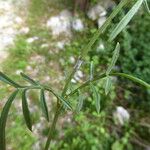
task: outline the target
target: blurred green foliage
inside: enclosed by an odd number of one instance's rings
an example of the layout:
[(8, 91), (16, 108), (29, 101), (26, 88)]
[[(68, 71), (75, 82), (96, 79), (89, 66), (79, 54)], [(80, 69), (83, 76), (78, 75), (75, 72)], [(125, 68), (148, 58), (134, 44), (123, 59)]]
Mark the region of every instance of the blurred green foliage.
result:
[(150, 73), (150, 41), (149, 43), (150, 35), (150, 19), (149, 14), (148, 14), (144, 12), (139, 12), (131, 23), (129, 28), (124, 31), (122, 35), (122, 39), (121, 41), (122, 45), (122, 49), (120, 57), (120, 64), (122, 71), (127, 73), (131, 73), (144, 80), (150, 83), (150, 77), (149, 79)]
[[(135, 145), (130, 141), (133, 137), (133, 129), (143, 139), (150, 143), (149, 136), (150, 138), (149, 128), (144, 128), (138, 125), (139, 120), (146, 119), (150, 116), (146, 113), (149, 111), (149, 98), (146, 92), (141, 93), (141, 88), (137, 88), (135, 85), (125, 82), (125, 84), (119, 85), (116, 89), (114, 85), (108, 98), (105, 97), (103, 87), (105, 82), (101, 81), (97, 85), (101, 95), (101, 112), (99, 116), (96, 113), (94, 102), (90, 93), (88, 94), (84, 104), (83, 113), (80, 113), (74, 116), (70, 124), (66, 123), (60, 133), (60, 137), (56, 138), (53, 144), (53, 150), (57, 149), (68, 150), (126, 150), (144, 150), (140, 147)], [(45, 48), (44, 50), (40, 47), (42, 42), (41, 41), (33, 44), (29, 44), (25, 41), (28, 37), (37, 36), (46, 39), (48, 42), (53, 40), (48, 30), (45, 30), (38, 25), (41, 23), (41, 18), (47, 19), (56, 12), (49, 13), (49, 7), (54, 7), (63, 9), (67, 6), (62, 3), (60, 5), (60, 0), (54, 1), (50, 1), (49, 5), (46, 5), (47, 0), (32, 0), (30, 3), (30, 12), (28, 21), (31, 30), (28, 36), (18, 36), (14, 47), (9, 49), (10, 55), (9, 59), (4, 64), (4, 71), (13, 75), (15, 70), (19, 69), (24, 70), (28, 63), (28, 58), (33, 54), (39, 54), (45, 57), (47, 62), (52, 61), (57, 61), (60, 65), (62, 70), (66, 69), (69, 70), (74, 65), (69, 62), (69, 58), (72, 56), (77, 57), (91, 36), (95, 31), (97, 27), (87, 19), (86, 21), (88, 29), (81, 33), (74, 33), (74, 37), (70, 45), (65, 47), (65, 51), (60, 51), (59, 54), (51, 54), (50, 56), (48, 49)], [(116, 68), (126, 73), (129, 73), (138, 77), (150, 83), (150, 45), (149, 41), (150, 37), (150, 16), (141, 10), (134, 18), (127, 28), (124, 31), (116, 40), (120, 42), (122, 47), (120, 57)], [(94, 60), (94, 66), (95, 72), (103, 72), (107, 66), (111, 59), (113, 49), (107, 41), (106, 37), (102, 37), (102, 39), (98, 40), (95, 46), (86, 58), (82, 69), (85, 74), (89, 74), (89, 64), (90, 60)], [(24, 150), (31, 149), (31, 146), (35, 143), (36, 139), (27, 132), (24, 124), (23, 119), (12, 113), (13, 118), (15, 121), (15, 126), (7, 130), (8, 140), (13, 144), (12, 148)], [(133, 112), (132, 123), (122, 128), (120, 126), (116, 126), (113, 121), (112, 114), (116, 106), (121, 105), (127, 106)], [(46, 73), (51, 74), (48, 72), (53, 72), (52, 68), (47, 72), (47, 65), (44, 63), (41, 68), (45, 69), (46, 71), (40, 74), (42, 75)], [(97, 49), (98, 44), (103, 42), (105, 49)], [(2, 90), (2, 97), (8, 92), (5, 87)], [(118, 91), (126, 85), (127, 89), (128, 90)], [(119, 22), (119, 16), (114, 22), (113, 27), (115, 26), (115, 22)], [(59, 58), (62, 58), (66, 61), (58, 62)], [(73, 7), (69, 0), (69, 5), (68, 8)], [(114, 80), (114, 84), (120, 83), (119, 81)], [(96, 0), (92, 0), (93, 4), (97, 2)], [(17, 140), (12, 138), (17, 135)], [(68, 4), (65, 0), (64, 0), (65, 4)], [(148, 100), (145, 99), (146, 96)], [(131, 125), (133, 127), (132, 131)]]

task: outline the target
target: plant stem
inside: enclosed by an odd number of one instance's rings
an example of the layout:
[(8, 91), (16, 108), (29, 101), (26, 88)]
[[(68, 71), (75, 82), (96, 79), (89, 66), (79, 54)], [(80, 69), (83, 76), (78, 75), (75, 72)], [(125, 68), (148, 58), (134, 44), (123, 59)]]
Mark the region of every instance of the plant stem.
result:
[(71, 73), (67, 80), (63, 90), (62, 95), (64, 97), (66, 93), (68, 88), (71, 81), (71, 80), (76, 72), (80, 67), (81, 66), (83, 61), (82, 62), (81, 57), (79, 57), (74, 67), (74, 68)]
[[(126, 5), (129, 0), (122, 0), (117, 6), (116, 8), (107, 19), (104, 24), (103, 24), (101, 28), (99, 28), (87, 45), (83, 50), (80, 55), (75, 66), (67, 80), (63, 90), (62, 93), (62, 97), (65, 97), (70, 83), (71, 81), (71, 80), (76, 72), (80, 67), (83, 61), (83, 59), (88, 52), (89, 52), (91, 48), (102, 33), (104, 33), (104, 32), (109, 25), (112, 20), (118, 13), (122, 8), (122, 7)], [(54, 132), (58, 118), (62, 108), (62, 105), (59, 104), (57, 99), (57, 106), (53, 121), (48, 134), (48, 138), (46, 143), (45, 150), (48, 150), (49, 147), (52, 139), (53, 137)], [(89, 82), (91, 82), (92, 81), (88, 81), (80, 87), (78, 88), (81, 88), (87, 86)], [(75, 93), (76, 93), (76, 89), (75, 91), (68, 95), (67, 96), (71, 95)], [(55, 93), (50, 89), (46, 89), (50, 91), (55, 95)], [(102, 77), (105, 77), (105, 75), (102, 75)], [(95, 79), (91, 80), (94, 81), (94, 80)]]
[[(123, 73), (110, 73), (109, 76), (117, 76), (124, 77), (128, 79), (133, 81), (134, 82), (144, 86), (145, 87), (149, 89), (150, 89), (150, 84), (149, 84), (142, 80), (133, 76)], [(94, 82), (101, 79), (105, 78), (107, 76), (106, 73), (104, 73), (102, 74), (98, 76), (99, 75), (95, 76), (92, 80), (89, 80), (84, 83), (73, 91), (67, 95), (66, 94), (66, 98), (69, 97), (78, 92), (78, 90), (79, 90), (89, 85), (91, 83), (89, 82)]]
[(49, 130), (47, 141), (45, 147), (45, 149), (43, 150), (48, 150), (49, 147), (54, 134), (55, 129), (57, 121), (59, 117), (59, 115), (61, 111), (61, 107), (59, 103), (58, 104), (58, 99), (57, 102), (57, 106), (53, 121), (51, 126)]
[(63, 98), (64, 97), (67, 91), (69, 85), (71, 81), (71, 80), (76, 72), (80, 67), (82, 63), (83, 59), (87, 53), (91, 50), (91, 48), (102, 33), (104, 33), (107, 28), (110, 24), (113, 19), (120, 11), (123, 7), (124, 6), (130, 1), (128, 0), (122, 0), (116, 7), (112, 13), (110, 15), (102, 26), (103, 27), (100, 27), (94, 35), (89, 42), (83, 49), (83, 51), (82, 51), (80, 56), (77, 61), (75, 66), (67, 80), (63, 91), (62, 94)]
[(81, 59), (86, 56), (86, 55), (91, 49), (91, 48), (99, 37), (100, 37), (101, 34), (105, 32), (107, 28), (110, 24), (111, 22), (114, 18), (121, 10), (129, 1), (130, 3), (130, 0), (121, 0), (121, 1), (116, 7), (104, 23), (96, 32), (87, 45), (84, 47), (82, 52), (81, 53)]

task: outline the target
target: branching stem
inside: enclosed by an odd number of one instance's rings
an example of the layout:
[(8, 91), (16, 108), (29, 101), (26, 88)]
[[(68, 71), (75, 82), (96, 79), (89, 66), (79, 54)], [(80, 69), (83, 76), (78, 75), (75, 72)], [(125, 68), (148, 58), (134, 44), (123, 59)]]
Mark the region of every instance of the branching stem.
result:
[[(110, 24), (113, 19), (120, 11), (129, 1), (130, 0), (122, 0), (117, 6), (111, 14), (107, 19), (104, 24), (103, 24), (101, 28), (99, 28), (95, 34), (91, 39), (85, 48), (83, 48), (83, 51), (81, 53), (80, 57), (79, 57), (75, 66), (67, 80), (63, 90), (62, 93), (62, 97), (66, 97), (66, 93), (68, 89), (72, 79), (74, 76), (76, 72), (80, 67), (82, 63), (83, 59), (86, 55), (91, 49), (91, 48), (102, 33), (104, 33), (106, 29)], [(58, 105), (57, 106), (54, 118), (52, 124), (52, 126), (50, 128), (47, 141), (46, 143), (45, 150), (48, 150), (49, 147), (52, 139), (55, 128), (60, 112), (62, 108), (62, 105)], [(81, 87), (87, 86), (89, 81), (88, 82), (82, 85)], [(57, 99), (57, 104), (58, 104), (58, 100)], [(54, 92), (53, 94), (55, 95)]]

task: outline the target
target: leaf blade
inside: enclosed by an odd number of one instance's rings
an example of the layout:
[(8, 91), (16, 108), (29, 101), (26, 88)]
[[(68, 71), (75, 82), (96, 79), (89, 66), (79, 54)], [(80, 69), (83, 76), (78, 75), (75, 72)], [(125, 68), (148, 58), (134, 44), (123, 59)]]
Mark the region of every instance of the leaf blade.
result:
[(94, 65), (92, 60), (90, 63), (90, 80), (92, 80), (94, 75)]
[(20, 85), (12, 80), (7, 76), (4, 74), (5, 73), (0, 72), (0, 79), (1, 81), (14, 87), (17, 88), (22, 87)]
[(112, 76), (117, 76), (124, 77), (131, 80), (132, 81), (141, 85), (142, 85), (147, 88), (150, 89), (150, 84), (138, 78), (128, 74), (122, 73), (111, 73)]
[(49, 122), (49, 118), (48, 109), (45, 97), (44, 91), (45, 90), (41, 89), (40, 94), (40, 99), (42, 111), (44, 115), (48, 122)]
[(62, 97), (58, 95), (57, 94), (58, 99), (68, 108), (71, 110), (72, 110), (72, 107), (69, 102), (68, 102)]
[(150, 14), (150, 10), (147, 0), (144, 0), (144, 4), (146, 9), (149, 14)]
[(111, 80), (110, 76), (107, 76), (106, 79), (105, 89), (105, 93), (107, 96), (110, 91), (111, 87), (112, 83), (111, 85)]
[(25, 80), (33, 85), (38, 85), (38, 83), (31, 78), (25, 74), (21, 72), (20, 74)]
[(27, 100), (26, 93), (27, 90), (23, 90), (22, 95), (22, 105), (23, 115), (27, 126), (30, 131), (32, 131), (32, 124), (31, 120), (30, 113), (28, 106)]
[(80, 91), (78, 91), (79, 97), (79, 98), (76, 109), (77, 112), (80, 112), (83, 106), (84, 97), (82, 96)]
[(90, 86), (93, 93), (93, 97), (95, 100), (95, 105), (97, 113), (101, 112), (100, 111), (100, 106), (101, 108), (100, 103), (100, 95), (97, 91), (95, 87), (91, 82), (90, 85)]
[(2, 113), (1, 111), (0, 124), (0, 147), (2, 150), (6, 150), (6, 146), (5, 135), (5, 128), (8, 115), (9, 111), (10, 108), (12, 103), (19, 91), (18, 89), (12, 93), (8, 99), (4, 107), (3, 108)]
[(142, 4), (143, 2), (143, 0), (137, 0), (137, 1), (129, 11), (118, 24), (111, 34), (110, 33), (109, 41), (113, 41), (117, 36), (126, 26), (130, 21), (138, 10)]
[(106, 75), (108, 75), (111, 71), (115, 65), (118, 59), (120, 50), (120, 45), (118, 42), (115, 48), (113, 56), (110, 64), (106, 72)]

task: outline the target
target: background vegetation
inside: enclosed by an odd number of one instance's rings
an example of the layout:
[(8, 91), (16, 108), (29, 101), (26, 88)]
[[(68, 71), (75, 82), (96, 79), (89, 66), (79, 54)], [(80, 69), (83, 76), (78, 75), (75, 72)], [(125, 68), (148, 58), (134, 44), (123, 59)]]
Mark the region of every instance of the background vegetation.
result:
[[(119, 78), (114, 79), (111, 92), (107, 98), (103, 92), (103, 81), (97, 84), (97, 88), (100, 92), (102, 97), (101, 102), (101, 113), (97, 115), (91, 93), (87, 93), (83, 106), (83, 112), (81, 112), (77, 115), (73, 115), (69, 113), (65, 116), (62, 115), (58, 125), (55, 138), (52, 144), (52, 149), (73, 150), (123, 150), (146, 150), (150, 144), (150, 91), (142, 88), (126, 80)], [(70, 45), (65, 46), (64, 50), (57, 51), (56, 45), (51, 45), (48, 47), (40, 47), (44, 43), (52, 43), (64, 37), (59, 37), (58, 39), (54, 39), (48, 30), (43, 27), (42, 25), (44, 21), (58, 12), (66, 8), (72, 10), (74, 9), (72, 3), (65, 0), (63, 2), (59, 0), (52, 1), (38, 0), (31, 0), (29, 6), (29, 13), (26, 22), (30, 29), (29, 33), (25, 35), (18, 35), (15, 41), (15, 45), (8, 50), (10, 54), (7, 60), (3, 64), (3, 71), (10, 76), (14, 78), (14, 80), (23, 82), (16, 73), (21, 70), (39, 80), (42, 80), (44, 84), (50, 81), (55, 88), (61, 89), (61, 83), (65, 83), (63, 79), (56, 82), (58, 78), (70, 71), (74, 64), (70, 60), (71, 57), (77, 58), (82, 48), (88, 41), (97, 28), (94, 22), (89, 20), (82, 11), (78, 11), (79, 15), (86, 21), (87, 27), (83, 32), (79, 33), (74, 32)], [(150, 83), (150, 41), (150, 17), (143, 7), (141, 9), (133, 19), (126, 29), (122, 32), (116, 40), (121, 43), (121, 50), (119, 60), (115, 69), (126, 73), (130, 73)], [(40, 136), (35, 137), (36, 133), (32, 134), (26, 129), (22, 114), (19, 113), (21, 108), (15, 106), (15, 104), (12, 108), (8, 123), (7, 134), (8, 141), (10, 148), (18, 150), (37, 149), (37, 147), (43, 147), (43, 140), (47, 134), (47, 130), (48, 124), (39, 117), (41, 112), (33, 108), (32, 113), (34, 119), (35, 129), (39, 125), (38, 133)], [(112, 55), (112, 46), (105, 40), (112, 29), (119, 21), (121, 17), (125, 14), (127, 10), (122, 10), (113, 22), (112, 25), (107, 34), (100, 39), (86, 58), (86, 62), (93, 59), (95, 72), (103, 71), (106, 67)], [(130, 114), (130, 119), (128, 123), (122, 126), (116, 124), (113, 118), (113, 113), (117, 106), (122, 106), (128, 110)], [(33, 90), (28, 94), (32, 105), (39, 106), (38, 97)], [(13, 90), (9, 87), (2, 85), (0, 91), (1, 99), (6, 98), (5, 96)], [(32, 43), (28, 43), (27, 38), (37, 36), (41, 39)], [(89, 64), (87, 63), (82, 67), (83, 73), (88, 73), (90, 69), (85, 69)], [(104, 49), (96, 50), (100, 41), (104, 44)], [(51, 109), (53, 104), (49, 94), (49, 106)], [(98, 1), (93, 1), (91, 5), (94, 5)], [(51, 77), (49, 81), (46, 81), (47, 77)], [(50, 9), (51, 7), (55, 9), (52, 12)], [(54, 110), (50, 110), (52, 115)], [(45, 128), (41, 128), (43, 123)], [(34, 76), (35, 69), (37, 71)], [(72, 98), (76, 100), (76, 96)]]

